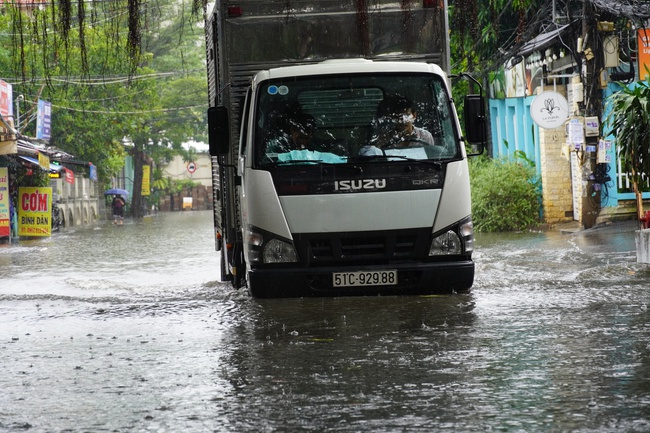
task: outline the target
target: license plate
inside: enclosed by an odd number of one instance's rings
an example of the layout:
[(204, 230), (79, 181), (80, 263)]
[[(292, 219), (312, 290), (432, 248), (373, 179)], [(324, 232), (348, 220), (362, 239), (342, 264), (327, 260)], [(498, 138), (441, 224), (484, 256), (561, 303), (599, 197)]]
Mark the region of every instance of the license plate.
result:
[(345, 287), (360, 286), (397, 285), (397, 270), (384, 270), (382, 271), (369, 271), (347, 272), (341, 272), (333, 273), (333, 287)]

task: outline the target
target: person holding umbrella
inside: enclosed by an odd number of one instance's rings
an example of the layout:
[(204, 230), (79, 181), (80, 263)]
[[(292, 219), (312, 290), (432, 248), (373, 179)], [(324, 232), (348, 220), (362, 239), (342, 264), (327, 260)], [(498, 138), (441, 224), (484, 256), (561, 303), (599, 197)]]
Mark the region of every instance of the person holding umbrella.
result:
[(112, 201), (112, 208), (114, 221), (113, 222), (114, 225), (123, 225), (124, 213), (125, 201), (120, 194), (115, 195)]

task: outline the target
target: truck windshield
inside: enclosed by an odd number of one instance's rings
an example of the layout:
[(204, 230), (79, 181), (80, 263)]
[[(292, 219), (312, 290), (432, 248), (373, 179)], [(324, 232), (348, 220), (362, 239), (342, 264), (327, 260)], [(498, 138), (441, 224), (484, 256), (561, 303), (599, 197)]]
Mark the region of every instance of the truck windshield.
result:
[(452, 114), (450, 101), (441, 77), (430, 74), (383, 74), (373, 75), (291, 77), (266, 81), (259, 86), (255, 126), (255, 166), (267, 166), (358, 163), (363, 162), (418, 160), (423, 162), (455, 159), (460, 156), (459, 140)]

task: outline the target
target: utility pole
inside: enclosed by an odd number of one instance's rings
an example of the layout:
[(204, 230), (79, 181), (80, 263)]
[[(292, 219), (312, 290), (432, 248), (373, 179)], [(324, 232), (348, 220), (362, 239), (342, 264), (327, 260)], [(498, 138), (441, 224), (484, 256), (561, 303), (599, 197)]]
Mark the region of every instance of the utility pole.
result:
[[(600, 72), (603, 64), (603, 54), (597, 27), (596, 16), (593, 5), (587, 1), (583, 1), (583, 7), (582, 40), (584, 41), (582, 49), (583, 62), (582, 69), (584, 96), (583, 116), (587, 122), (591, 119), (596, 121), (599, 126), (599, 131), (602, 127), (602, 93)], [(586, 134), (584, 144), (582, 164), (582, 174), (583, 184), (582, 205), (581, 221), (584, 228), (590, 228), (594, 226), (601, 209), (601, 200), (600, 191), (594, 187), (596, 183), (594, 176), (596, 172), (597, 152), (599, 136)]]

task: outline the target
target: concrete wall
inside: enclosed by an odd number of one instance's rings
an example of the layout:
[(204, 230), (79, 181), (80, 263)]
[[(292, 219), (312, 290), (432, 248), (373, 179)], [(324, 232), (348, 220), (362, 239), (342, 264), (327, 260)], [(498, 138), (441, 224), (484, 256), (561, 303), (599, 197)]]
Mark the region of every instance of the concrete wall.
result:
[[(178, 211), (191, 209), (192, 210), (205, 210), (212, 209), (212, 188), (200, 185), (189, 190), (182, 191), (181, 193), (170, 195), (162, 196), (160, 200), (160, 211)], [(192, 202), (191, 207), (183, 207), (183, 198), (188, 198), (192, 197)]]
[(168, 165), (163, 168), (164, 176), (166, 177), (170, 177), (175, 180), (181, 180), (188, 179), (205, 186), (209, 188), (212, 184), (212, 174), (211, 161), (208, 154), (198, 154), (192, 164), (183, 161), (181, 156), (177, 155), (174, 158)]
[(50, 179), (50, 185), (53, 190), (54, 198), (58, 207), (63, 211), (65, 227), (94, 224), (100, 218), (99, 207), (99, 198), (100, 194), (97, 190), (97, 183), (76, 174), (74, 184), (70, 184), (63, 179)]
[[(535, 96), (517, 98), (495, 99), (489, 100), (490, 108), (492, 139), (492, 156), (516, 159), (516, 151), (523, 152), (529, 160), (534, 161), (537, 173), (542, 182), (542, 211), (544, 222), (553, 224), (578, 220), (581, 215), (580, 210), (574, 214), (573, 203), (574, 193), (572, 179), (571, 156), (566, 147), (567, 142), (565, 127), (550, 129), (540, 128), (534, 123), (530, 114), (530, 106)], [(556, 86), (554, 90), (566, 96), (566, 86)], [(583, 174), (576, 171), (576, 175), (580, 180)], [(582, 200), (577, 200), (579, 209)]]

